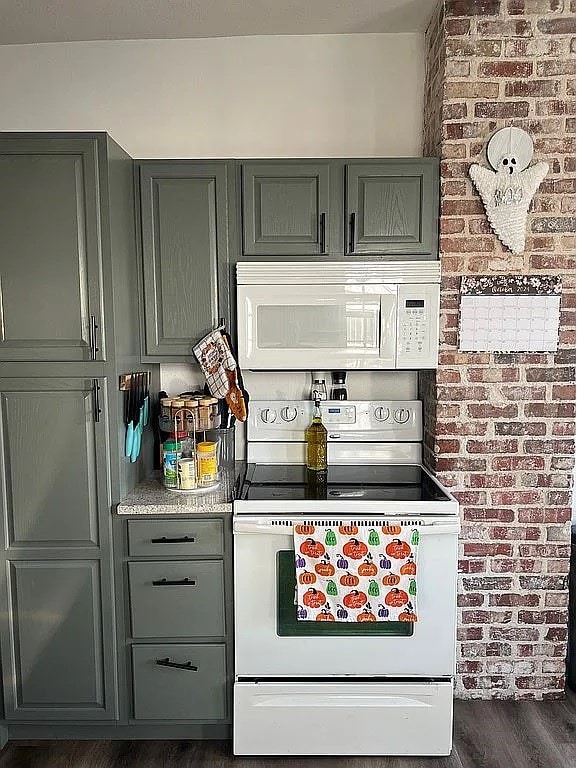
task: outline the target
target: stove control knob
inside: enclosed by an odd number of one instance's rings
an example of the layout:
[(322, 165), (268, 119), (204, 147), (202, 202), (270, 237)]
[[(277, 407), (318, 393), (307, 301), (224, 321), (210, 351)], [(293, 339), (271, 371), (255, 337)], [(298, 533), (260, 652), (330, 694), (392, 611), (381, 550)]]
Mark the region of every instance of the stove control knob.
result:
[(289, 407), (287, 406), (281, 410), (281, 415), (282, 419), (286, 422), (291, 422), (295, 420), (297, 416), (297, 409), (293, 407)]
[(273, 423), (276, 419), (277, 414), (275, 410), (270, 408), (266, 408), (260, 411), (260, 416), (261, 420), (265, 423)]
[(395, 421), (400, 424), (404, 424), (408, 422), (411, 414), (409, 410), (405, 408), (400, 408), (395, 411), (393, 417)]
[(377, 421), (382, 422), (387, 421), (390, 415), (390, 411), (388, 408), (381, 406), (377, 406), (374, 411), (374, 417)]

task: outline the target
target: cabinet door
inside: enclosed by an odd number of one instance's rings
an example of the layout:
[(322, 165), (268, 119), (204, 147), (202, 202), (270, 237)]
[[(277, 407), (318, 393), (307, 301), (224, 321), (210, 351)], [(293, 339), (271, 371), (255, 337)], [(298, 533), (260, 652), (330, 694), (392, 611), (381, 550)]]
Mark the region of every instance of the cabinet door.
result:
[(1, 465), (0, 486), (5, 525), (4, 544), (7, 549), (65, 549), (77, 548), (96, 549), (99, 545), (99, 510), (106, 507), (106, 481), (105, 413), (95, 414), (98, 394), (100, 409), (104, 409), (103, 380), (79, 379), (15, 379), (0, 379), (0, 451)]
[(102, 563), (97, 559), (65, 560), (13, 560), (6, 563), (8, 610), (7, 620), (8, 638), (3, 647), (6, 718), (10, 720), (77, 720), (112, 719), (115, 714), (115, 705), (112, 693), (114, 681), (111, 626), (102, 616), (101, 577)]
[(153, 357), (192, 356), (191, 347), (217, 323), (219, 313), (218, 266), (226, 262), (227, 198), (227, 168), (225, 163), (149, 164), (140, 165), (140, 186), (144, 296), (144, 316), (145, 354)]
[(346, 165), (347, 254), (372, 253), (437, 258), (438, 236), (438, 162), (436, 158), (409, 158), (368, 164), (354, 163)]
[(329, 227), (332, 223), (333, 212), (329, 209), (330, 187), (330, 164), (326, 162), (299, 162), (286, 163), (245, 163), (242, 167), (242, 187), (243, 251), (245, 256), (321, 255), (330, 252)]
[(104, 359), (102, 345), (93, 340), (95, 332), (101, 340), (101, 270), (96, 140), (75, 138), (59, 139), (48, 137), (41, 139), (13, 137), (0, 138), (0, 361), (82, 361)]

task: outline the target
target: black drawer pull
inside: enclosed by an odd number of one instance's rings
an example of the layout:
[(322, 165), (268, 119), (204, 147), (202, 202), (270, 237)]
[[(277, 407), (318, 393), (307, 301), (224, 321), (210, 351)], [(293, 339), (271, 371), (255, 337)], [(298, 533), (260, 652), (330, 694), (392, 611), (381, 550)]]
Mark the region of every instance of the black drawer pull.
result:
[(192, 662), (179, 663), (170, 661), (169, 657), (162, 659), (156, 659), (156, 665), (170, 667), (192, 671), (198, 671), (198, 667), (193, 665), (192, 666)]
[(189, 536), (185, 536), (177, 538), (170, 538), (163, 536), (163, 537), (149, 540), (154, 544), (177, 543), (195, 543), (195, 537)]
[(172, 586), (176, 585), (183, 586), (195, 586), (197, 581), (188, 578), (188, 577), (180, 580), (169, 580), (165, 578), (158, 580), (153, 581), (152, 584), (154, 586)]

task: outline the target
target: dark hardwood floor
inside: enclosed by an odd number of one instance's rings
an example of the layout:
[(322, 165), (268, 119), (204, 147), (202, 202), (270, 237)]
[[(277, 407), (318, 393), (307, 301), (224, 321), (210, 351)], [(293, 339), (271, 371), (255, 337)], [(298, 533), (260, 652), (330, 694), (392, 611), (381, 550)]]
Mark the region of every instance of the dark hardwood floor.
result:
[(0, 768), (233, 768), (364, 768), (575, 768), (575, 695), (571, 692), (564, 700), (540, 702), (480, 701), (455, 701), (454, 750), (449, 758), (403, 758), (393, 757), (257, 759), (232, 757), (229, 742), (169, 741), (67, 741), (11, 742), (0, 755)]

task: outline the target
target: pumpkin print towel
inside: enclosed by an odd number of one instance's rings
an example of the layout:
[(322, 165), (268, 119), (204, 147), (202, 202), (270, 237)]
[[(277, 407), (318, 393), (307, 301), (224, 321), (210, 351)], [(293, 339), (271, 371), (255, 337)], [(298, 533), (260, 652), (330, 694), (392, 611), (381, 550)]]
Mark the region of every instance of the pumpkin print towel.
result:
[(297, 592), (297, 619), (303, 621), (332, 621), (351, 622), (374, 621), (417, 621), (417, 558), (419, 535), (417, 528), (387, 521), (381, 525), (363, 526), (349, 523), (333, 527), (320, 526), (307, 522), (294, 525), (294, 537)]

